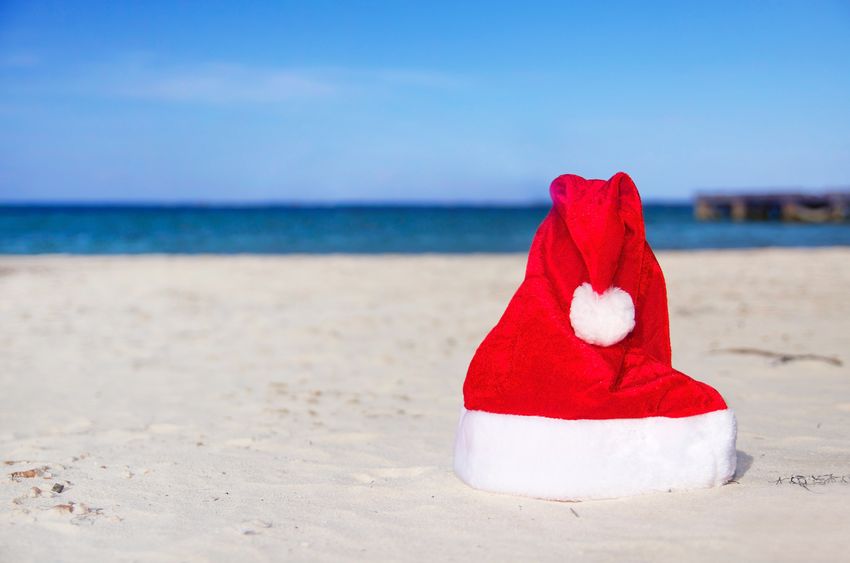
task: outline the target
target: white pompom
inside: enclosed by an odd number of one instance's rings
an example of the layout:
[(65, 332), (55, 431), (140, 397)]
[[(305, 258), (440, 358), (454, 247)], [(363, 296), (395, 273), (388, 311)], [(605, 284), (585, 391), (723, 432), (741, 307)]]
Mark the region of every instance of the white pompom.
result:
[(622, 340), (635, 327), (635, 310), (633, 301), (630, 295), (620, 288), (613, 286), (604, 291), (601, 295), (595, 292), (589, 283), (583, 283), (574, 292), (570, 309), (570, 321), (577, 337), (591, 344), (603, 346), (609, 346)]

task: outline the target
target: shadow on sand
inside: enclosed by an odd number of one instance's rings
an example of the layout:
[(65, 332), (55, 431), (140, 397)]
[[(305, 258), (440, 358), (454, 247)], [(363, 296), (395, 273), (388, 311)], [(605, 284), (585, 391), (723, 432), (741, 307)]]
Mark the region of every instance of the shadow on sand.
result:
[(733, 479), (738, 480), (745, 475), (750, 468), (753, 462), (753, 457), (746, 453), (740, 450), (736, 450), (736, 454), (737, 462), (736, 470)]

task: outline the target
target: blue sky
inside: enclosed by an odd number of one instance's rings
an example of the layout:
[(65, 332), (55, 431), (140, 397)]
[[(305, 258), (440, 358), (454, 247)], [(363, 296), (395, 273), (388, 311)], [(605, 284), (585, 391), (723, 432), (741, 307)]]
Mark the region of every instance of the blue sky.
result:
[(0, 2), (0, 201), (365, 201), (520, 202), (545, 200), (550, 179), (566, 171), (601, 178), (623, 169), (633, 175), (646, 199), (682, 199), (703, 188), (850, 186), (850, 5), (846, 2), (705, 2), (701, 7), (685, 2), (519, 2), (305, 2), (232, 3)]

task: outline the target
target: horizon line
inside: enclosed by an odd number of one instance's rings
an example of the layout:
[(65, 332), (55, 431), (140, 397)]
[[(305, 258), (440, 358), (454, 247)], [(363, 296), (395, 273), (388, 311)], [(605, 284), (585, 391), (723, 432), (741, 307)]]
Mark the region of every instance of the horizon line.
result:
[[(177, 200), (173, 201), (169, 200), (0, 200), (0, 207), (136, 207), (177, 208), (181, 207), (212, 208), (400, 208), (534, 208), (551, 206), (551, 201), (545, 200), (517, 201), (485, 201), (463, 200), (457, 201), (435, 200), (416, 200), (410, 201), (388, 200), (362, 201), (349, 200), (329, 201), (259, 200)], [(693, 196), (686, 198), (650, 198), (642, 200), (645, 205), (691, 205), (694, 200)]]

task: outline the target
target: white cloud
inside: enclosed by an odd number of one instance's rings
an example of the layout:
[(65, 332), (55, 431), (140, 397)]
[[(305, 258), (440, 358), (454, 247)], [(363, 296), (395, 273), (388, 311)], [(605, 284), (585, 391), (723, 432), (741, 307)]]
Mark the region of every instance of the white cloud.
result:
[(282, 102), (298, 98), (316, 98), (334, 94), (338, 88), (333, 83), (302, 72), (285, 69), (264, 69), (222, 64), (214, 64), (176, 70), (142, 71), (126, 80), (120, 80), (114, 92), (123, 96), (173, 102), (195, 102), (219, 104), (238, 103), (271, 103)]
[(40, 57), (32, 53), (24, 52), (19, 52), (0, 55), (0, 67), (9, 68), (28, 68), (36, 66), (41, 62)]
[(99, 76), (93, 77), (93, 82), (105, 84), (109, 95), (178, 103), (228, 104), (274, 104), (300, 99), (318, 99), (365, 92), (390, 91), (401, 88), (432, 89), (453, 88), (461, 83), (456, 78), (439, 72), (398, 69), (368, 69), (257, 67), (234, 64), (212, 63), (179, 68), (139, 67), (124, 69), (100, 69)]
[(107, 61), (65, 65), (60, 60), (52, 60), (48, 66), (36, 55), (23, 52), (0, 54), (0, 68), (39, 67), (37, 72), (5, 74), (4, 94), (29, 98), (44, 96), (71, 96), (77, 98), (108, 98), (131, 99), (191, 105), (276, 105), (299, 101), (360, 97), (389, 96), (417, 91), (450, 90), (464, 86), (465, 82), (454, 75), (423, 69), (264, 66), (212, 61), (189, 64), (175, 64), (149, 53), (128, 53), (116, 56)]

